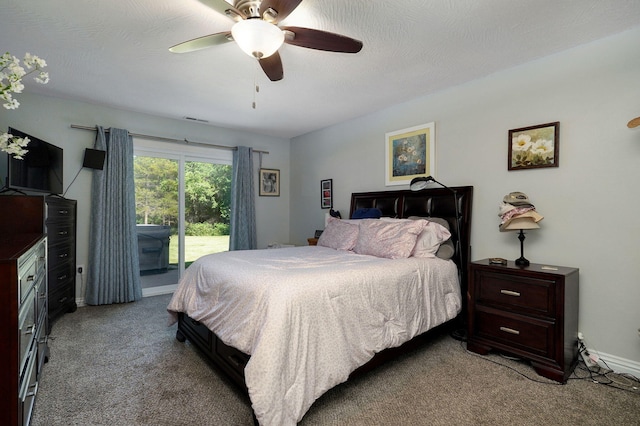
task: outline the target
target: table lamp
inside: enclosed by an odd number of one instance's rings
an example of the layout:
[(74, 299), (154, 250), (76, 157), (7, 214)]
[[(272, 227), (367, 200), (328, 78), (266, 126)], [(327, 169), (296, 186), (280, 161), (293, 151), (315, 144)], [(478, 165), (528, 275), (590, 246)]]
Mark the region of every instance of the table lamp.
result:
[(524, 248), (523, 248), (525, 237), (524, 229), (525, 230), (539, 229), (540, 227), (533, 216), (519, 216), (514, 217), (500, 226), (500, 232), (511, 231), (519, 231), (518, 238), (520, 240), (521, 256), (514, 262), (519, 266), (527, 266), (531, 263), (524, 256)]

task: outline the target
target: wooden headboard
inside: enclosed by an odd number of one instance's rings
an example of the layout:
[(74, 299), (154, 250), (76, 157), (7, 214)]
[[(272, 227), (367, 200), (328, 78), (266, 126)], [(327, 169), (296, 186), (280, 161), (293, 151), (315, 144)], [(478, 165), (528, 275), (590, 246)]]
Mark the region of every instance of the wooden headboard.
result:
[[(467, 271), (471, 253), (470, 237), (472, 210), (473, 186), (462, 186), (458, 187), (425, 189), (420, 191), (405, 190), (355, 193), (352, 194), (349, 218), (359, 208), (377, 208), (381, 210), (384, 217), (407, 218), (411, 216), (434, 217), (446, 219), (449, 223), (454, 247), (459, 247), (455, 244), (460, 241), (460, 254), (456, 253), (453, 258), (461, 273), (461, 285), (463, 300), (466, 300), (467, 278)], [(454, 195), (451, 189), (455, 191), (455, 195), (458, 201), (458, 210), (460, 217), (460, 235), (457, 234), (456, 213)]]

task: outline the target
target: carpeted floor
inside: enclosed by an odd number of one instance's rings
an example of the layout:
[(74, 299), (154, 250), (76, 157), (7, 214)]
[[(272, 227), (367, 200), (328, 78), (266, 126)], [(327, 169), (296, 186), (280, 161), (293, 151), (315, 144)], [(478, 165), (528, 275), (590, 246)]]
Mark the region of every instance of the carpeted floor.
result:
[[(179, 343), (175, 338), (176, 326), (168, 327), (166, 309), (170, 295), (145, 298), (138, 303), (80, 308), (74, 313), (65, 315), (54, 324), (50, 340), (50, 360), (45, 366), (37, 397), (32, 425), (253, 425), (249, 400), (220, 373), (209, 365), (189, 343)], [(445, 334), (439, 334), (419, 349), (360, 378), (332, 389), (315, 403), (301, 422), (301, 426), (328, 425), (640, 425), (640, 390), (632, 390), (628, 385), (640, 387), (638, 383), (618, 375), (600, 378), (601, 383), (613, 379), (621, 389), (574, 377), (565, 385), (556, 384), (539, 376), (525, 363), (495, 355), (482, 357), (466, 352), (464, 345)], [(587, 377), (585, 370), (577, 370), (577, 376)]]

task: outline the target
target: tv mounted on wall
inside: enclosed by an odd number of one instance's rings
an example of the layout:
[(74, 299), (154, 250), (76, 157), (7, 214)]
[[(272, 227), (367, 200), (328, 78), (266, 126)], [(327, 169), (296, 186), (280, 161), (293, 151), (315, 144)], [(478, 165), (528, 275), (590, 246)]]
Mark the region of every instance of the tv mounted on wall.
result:
[(0, 176), (4, 182), (7, 189), (22, 191), (44, 192), (51, 194), (63, 194), (63, 149), (45, 141), (27, 134), (19, 130), (9, 127), (9, 133), (16, 137), (28, 137), (30, 141), (26, 148), (28, 152), (23, 159), (16, 159), (12, 156), (3, 153), (7, 157), (5, 161), (0, 160)]

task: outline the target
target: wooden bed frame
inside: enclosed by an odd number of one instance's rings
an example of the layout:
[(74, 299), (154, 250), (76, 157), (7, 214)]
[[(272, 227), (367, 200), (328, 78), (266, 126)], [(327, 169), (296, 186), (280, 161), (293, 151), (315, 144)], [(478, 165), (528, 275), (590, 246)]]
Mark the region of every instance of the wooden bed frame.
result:
[[(379, 208), (385, 217), (407, 218), (412, 216), (445, 218), (449, 223), (455, 248), (459, 240), (460, 251), (452, 257), (461, 272), (462, 312), (457, 318), (445, 323), (464, 330), (466, 314), (467, 276), (470, 259), (470, 239), (473, 187), (469, 186), (430, 189), (414, 192), (407, 190), (357, 193), (352, 193), (350, 211), (350, 215), (359, 208)], [(183, 313), (178, 313), (178, 329), (175, 338), (183, 343), (187, 338), (195, 346), (217, 367), (229, 376), (232, 381), (239, 386), (241, 390), (248, 394), (244, 378), (244, 368), (249, 359), (248, 355), (224, 344), (216, 335), (199, 322), (192, 319)], [(355, 377), (373, 369), (377, 366), (413, 349), (421, 343), (427, 332), (396, 348), (390, 348), (379, 353), (370, 361), (353, 372), (350, 377)], [(456, 209), (454, 200), (458, 201), (459, 225), (459, 236), (456, 220)]]

